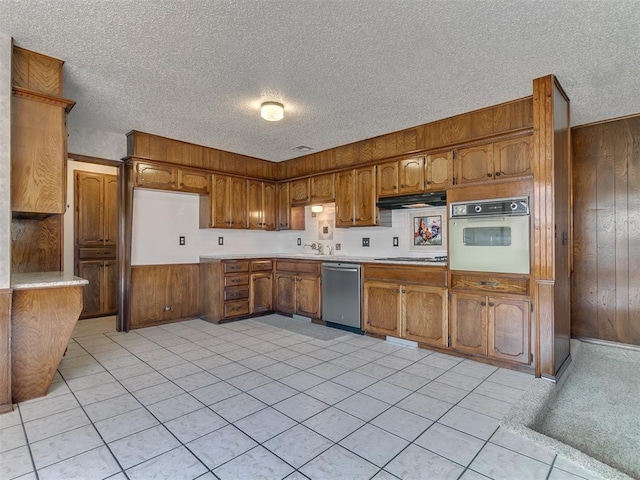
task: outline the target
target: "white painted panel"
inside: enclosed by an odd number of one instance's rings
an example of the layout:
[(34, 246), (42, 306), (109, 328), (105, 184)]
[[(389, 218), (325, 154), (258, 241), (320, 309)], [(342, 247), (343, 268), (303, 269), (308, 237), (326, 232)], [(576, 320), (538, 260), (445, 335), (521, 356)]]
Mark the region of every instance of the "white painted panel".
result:
[(11, 89), (11, 63), (12, 47), (11, 36), (0, 32), (0, 289), (8, 288), (10, 284), (11, 246), (10, 236), (11, 224), (10, 187), (11, 183), (10, 174), (10, 157)]

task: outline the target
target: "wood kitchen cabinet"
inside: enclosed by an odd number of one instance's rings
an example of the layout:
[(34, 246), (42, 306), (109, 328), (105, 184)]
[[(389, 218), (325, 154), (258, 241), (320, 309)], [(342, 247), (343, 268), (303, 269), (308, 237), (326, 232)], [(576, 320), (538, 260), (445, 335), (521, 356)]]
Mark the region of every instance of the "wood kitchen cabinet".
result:
[(248, 226), (249, 229), (276, 230), (276, 187), (275, 183), (250, 180), (247, 183)]
[(89, 280), (89, 284), (83, 289), (83, 309), (80, 318), (85, 318), (115, 314), (117, 310), (116, 302), (117, 282), (116, 248), (118, 228), (117, 223), (118, 185), (117, 176), (90, 172), (75, 171), (75, 241), (74, 250), (76, 275)]
[(376, 205), (377, 198), (376, 183), (376, 167), (372, 166), (339, 172), (336, 176), (337, 189), (336, 200), (336, 227), (371, 226), (390, 226), (390, 212), (381, 218)]
[(252, 314), (265, 313), (273, 310), (273, 274), (269, 272), (267, 273), (252, 273), (250, 277), (250, 298), (249, 313)]
[(172, 264), (170, 265), (154, 265), (132, 266), (131, 279), (131, 329), (197, 317), (199, 313), (198, 297), (199, 269), (199, 264)]
[(447, 347), (448, 339), (446, 269), (438, 267), (411, 267), (396, 265), (378, 265), (365, 265), (363, 276), (365, 280), (363, 284), (363, 308), (364, 330), (376, 334), (404, 338), (430, 345)]
[(204, 195), (208, 194), (210, 186), (210, 174), (204, 171), (151, 162), (146, 162), (136, 161), (134, 167), (136, 187), (166, 190)]
[(386, 163), (378, 165), (377, 174), (377, 180), (378, 196), (383, 197), (387, 196), (402, 195), (422, 192), (424, 189), (424, 156), (419, 156)]
[(530, 364), (530, 316), (529, 283), (528, 276), (506, 276), (490, 274), (464, 273), (451, 273), (451, 310), (450, 314), (451, 332), (451, 345), (453, 349), (466, 353), (483, 355), (491, 358), (524, 364)]
[(297, 314), (311, 318), (321, 318), (321, 297), (320, 262), (310, 261), (300, 261), (284, 259), (276, 262), (275, 286), (276, 290), (276, 310), (286, 313)]
[(290, 195), (291, 205), (304, 205), (309, 204), (311, 200), (310, 183), (310, 178), (303, 178), (305, 179), (294, 180), (290, 182)]
[(209, 195), (200, 197), (200, 228), (235, 228), (242, 229), (247, 228), (247, 194), (246, 179), (224, 175), (215, 174), (211, 176), (211, 191)]
[(310, 203), (334, 202), (335, 198), (335, 173), (319, 175), (311, 177), (310, 182)]
[(482, 181), (531, 175), (531, 136), (525, 136), (461, 149), (457, 150), (455, 182), (461, 184)]
[(441, 191), (453, 184), (453, 151), (444, 151), (446, 152), (435, 153), (427, 155), (425, 162), (425, 191)]

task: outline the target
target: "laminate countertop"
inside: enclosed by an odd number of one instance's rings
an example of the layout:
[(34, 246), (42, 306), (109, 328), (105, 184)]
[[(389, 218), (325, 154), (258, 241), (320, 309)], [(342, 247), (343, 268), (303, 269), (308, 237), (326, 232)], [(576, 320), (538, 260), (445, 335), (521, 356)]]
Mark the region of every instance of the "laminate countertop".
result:
[(86, 279), (79, 277), (67, 272), (35, 272), (33, 273), (16, 273), (11, 275), (11, 288), (15, 290), (22, 290), (44, 288), (53, 288), (85, 285), (89, 283)]
[(338, 255), (300, 254), (288, 254), (276, 253), (274, 254), (206, 254), (200, 255), (200, 259), (201, 263), (225, 260), (236, 260), (260, 258), (311, 260), (326, 262), (365, 263), (390, 264), (419, 266), (421, 267), (430, 266), (447, 267), (447, 261), (438, 262), (430, 261), (400, 260), (382, 259), (376, 257)]

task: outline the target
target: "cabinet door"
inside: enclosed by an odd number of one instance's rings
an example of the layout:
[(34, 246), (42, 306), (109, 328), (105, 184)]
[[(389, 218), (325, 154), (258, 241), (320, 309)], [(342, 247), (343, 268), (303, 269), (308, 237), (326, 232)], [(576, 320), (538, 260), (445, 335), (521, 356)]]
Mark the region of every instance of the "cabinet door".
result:
[(424, 188), (424, 157), (416, 157), (414, 158), (406, 159), (399, 161), (399, 192), (402, 194), (406, 194), (422, 192)]
[(363, 289), (363, 327), (365, 331), (378, 334), (399, 337), (400, 333), (401, 303), (401, 286), (397, 284), (388, 282), (377, 282), (365, 281)]
[(230, 177), (222, 175), (212, 175), (212, 190), (210, 194), (210, 207), (211, 217), (210, 226), (216, 228), (228, 228), (230, 223), (229, 185)]
[(104, 194), (103, 209), (104, 231), (104, 245), (109, 245), (114, 246), (117, 244), (118, 232), (118, 180), (116, 175), (104, 175)]
[(518, 138), (494, 143), (494, 154), (495, 178), (507, 178), (516, 176), (529, 175), (532, 173), (531, 166), (531, 150), (530, 146), (531, 140), (531, 136)]
[(423, 286), (407, 286), (403, 287), (402, 307), (403, 315), (403, 337), (412, 340), (441, 347), (448, 347), (448, 341), (447, 289), (442, 288)]
[(286, 182), (277, 185), (277, 222), (278, 230), (286, 230), (290, 229), (291, 202), (290, 199), (290, 184)]
[(451, 315), (451, 346), (455, 349), (463, 352), (486, 355), (487, 353), (486, 337), (487, 321), (487, 300), (485, 296), (477, 295), (458, 294), (452, 294)]
[(295, 313), (296, 305), (296, 278), (295, 274), (276, 273), (276, 310), (287, 313)]
[(176, 168), (168, 166), (156, 164), (149, 164), (141, 162), (136, 162), (135, 169), (135, 186), (160, 189), (177, 190), (177, 172)]
[(89, 284), (83, 288), (83, 309), (81, 314), (82, 318), (98, 316), (103, 312), (102, 304), (102, 297), (101, 293), (103, 288), (104, 279), (103, 266), (103, 261), (99, 260), (94, 260), (90, 261), (78, 261), (77, 275), (89, 281)]
[(528, 300), (513, 299), (507, 298), (489, 297), (488, 301), (489, 311), (488, 340), (488, 354), (493, 357), (528, 364), (530, 363), (530, 346), (529, 337), (530, 325), (529, 321), (530, 315), (530, 304)]
[(297, 314), (312, 318), (320, 318), (321, 314), (321, 305), (320, 301), (321, 297), (321, 289), (320, 278), (316, 276), (305, 276), (299, 275), (296, 280), (296, 312)]
[(310, 188), (310, 203), (321, 202), (329, 202), (335, 200), (335, 174), (327, 174), (315, 176), (310, 179), (311, 183)]
[(263, 227), (262, 217), (263, 201), (262, 182), (250, 180), (247, 183), (248, 223), (249, 229), (262, 229)]
[(262, 225), (265, 230), (276, 230), (276, 211), (277, 207), (276, 202), (276, 185), (268, 182), (263, 182), (262, 197)]
[(308, 178), (300, 180), (297, 180), (290, 182), (291, 194), (291, 201), (292, 205), (308, 204), (310, 201), (310, 186), (309, 179)]
[(103, 275), (102, 301), (103, 307), (103, 313), (106, 315), (117, 313), (117, 262), (114, 260), (109, 260), (104, 262)]
[(180, 191), (204, 194), (206, 195), (209, 191), (209, 175), (208, 173), (195, 170), (183, 169), (179, 169), (178, 172), (179, 179), (178, 180), (178, 187)]
[(377, 180), (378, 194), (380, 197), (398, 195), (398, 162), (393, 162), (385, 163), (377, 166)]
[(355, 170), (347, 170), (349, 171), (338, 172), (336, 181), (337, 185), (337, 190), (335, 208), (336, 213), (335, 215), (336, 227), (351, 227), (354, 223), (354, 194), (355, 190), (354, 185)]
[(230, 228), (235, 228), (242, 229), (247, 228), (247, 206), (246, 179), (235, 177), (230, 177), (229, 182), (230, 221)]
[(456, 162), (457, 166), (456, 180), (458, 184), (461, 184), (485, 180), (489, 180), (493, 178), (493, 144), (488, 144), (461, 149), (459, 150)]
[(63, 214), (66, 208), (66, 137), (65, 112), (64, 108), (34, 100), (18, 97), (14, 95), (12, 99), (11, 122), (11, 210), (15, 212)]
[(426, 159), (425, 170), (425, 190), (435, 191), (444, 189), (452, 184), (453, 174), (453, 154), (452, 150), (447, 152), (439, 153), (428, 155)]
[(273, 310), (273, 278), (271, 273), (256, 273), (251, 275), (250, 286), (250, 314), (265, 312)]
[(102, 246), (105, 239), (104, 222), (103, 215), (106, 213), (103, 208), (104, 190), (105, 186), (102, 175), (79, 171), (75, 171), (75, 194), (76, 224), (75, 226), (77, 246)]
[(354, 224), (357, 226), (376, 226), (377, 216), (375, 178), (376, 170), (375, 166), (355, 170), (355, 191), (354, 195), (355, 203), (354, 213), (355, 219)]

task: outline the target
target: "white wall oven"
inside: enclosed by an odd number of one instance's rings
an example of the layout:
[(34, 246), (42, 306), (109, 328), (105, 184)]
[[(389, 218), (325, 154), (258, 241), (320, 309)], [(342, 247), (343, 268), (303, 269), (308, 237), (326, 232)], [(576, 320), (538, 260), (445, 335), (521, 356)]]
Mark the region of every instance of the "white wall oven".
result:
[(497, 199), (477, 201), (455, 202), (450, 204), (449, 233), (449, 269), (454, 270), (530, 274), (530, 214), (528, 197)]

